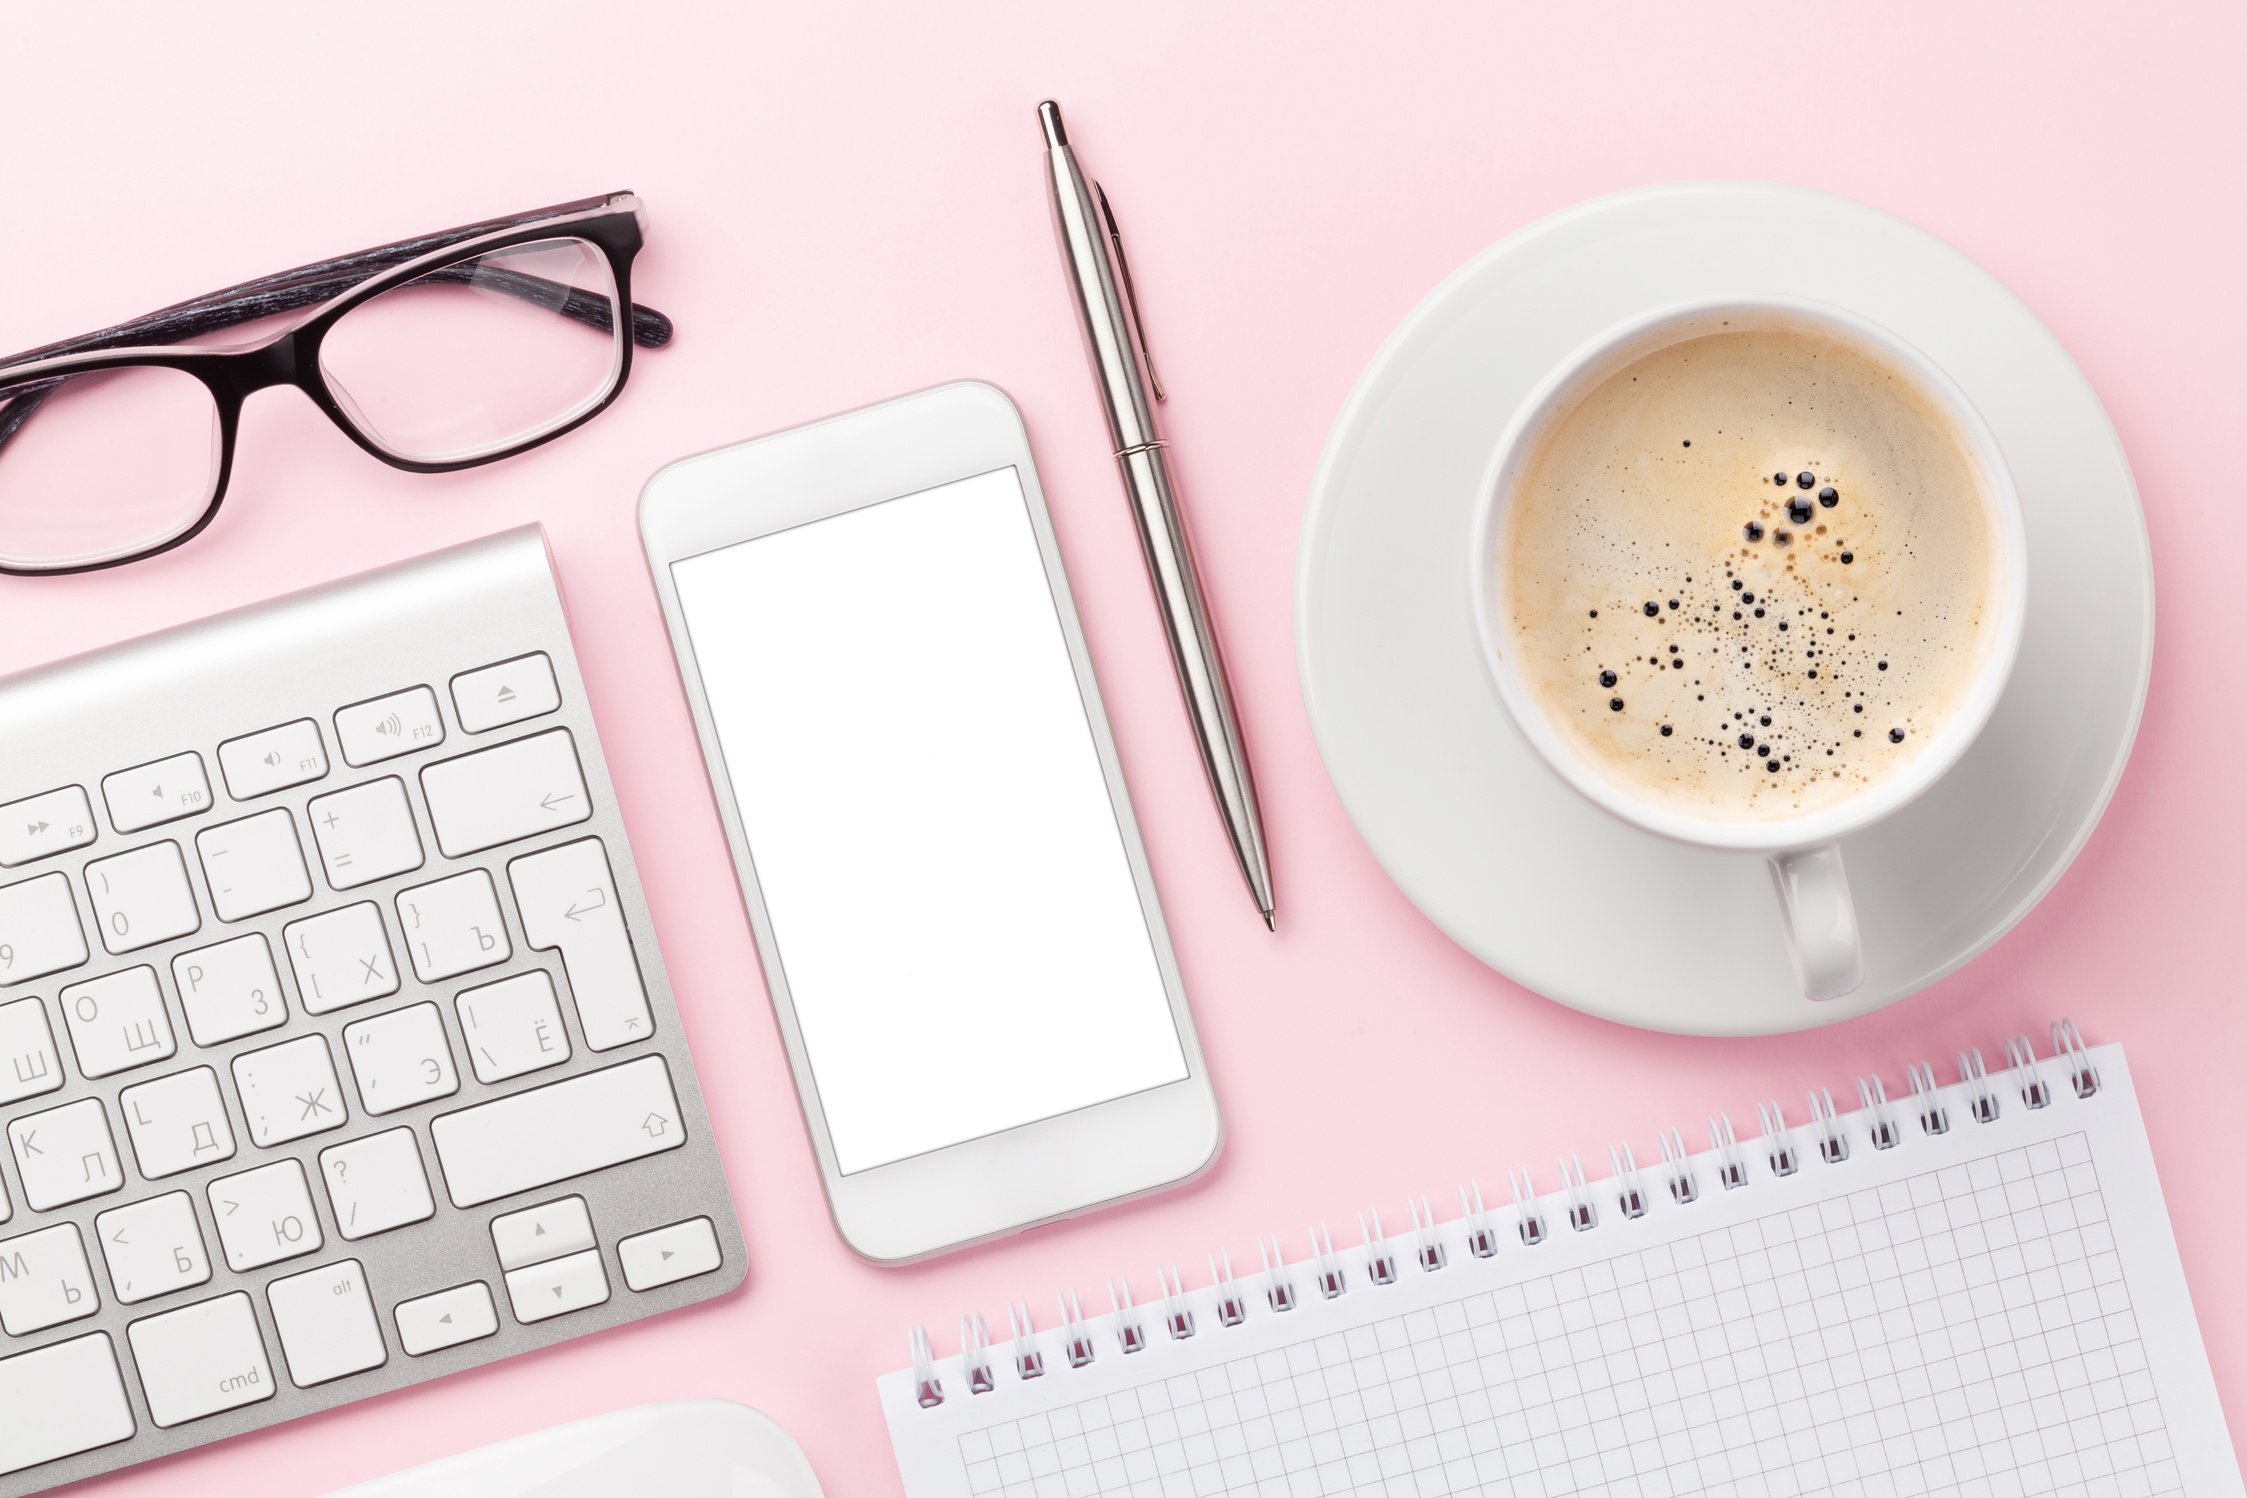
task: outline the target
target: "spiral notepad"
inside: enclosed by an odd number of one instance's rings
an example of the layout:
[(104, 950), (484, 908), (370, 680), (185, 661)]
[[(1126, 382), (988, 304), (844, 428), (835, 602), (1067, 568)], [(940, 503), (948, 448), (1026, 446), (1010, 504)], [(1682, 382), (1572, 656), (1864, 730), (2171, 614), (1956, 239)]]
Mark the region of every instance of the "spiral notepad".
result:
[(1189, 1285), (1167, 1264), (1149, 1297), (1109, 1280), (1107, 1313), (1090, 1317), (1067, 1291), (1050, 1326), (1017, 1302), (1001, 1340), (975, 1315), (962, 1322), (960, 1352), (940, 1358), (916, 1329), (912, 1365), (878, 1384), (909, 1498), (1029, 1498), (1362, 1495), (1852, 1495), (2241, 1494), (2240, 1474), (2194, 1317), (2121, 1048), (2089, 1047), (2063, 1022), (2046, 1058), (2017, 1038), (1994, 1073), (1970, 1050), (1949, 1085), (1919, 1062), (1893, 1099), (1878, 1078), (1861, 1079), (1852, 1112), (1815, 1090), (1802, 1123), (1768, 1103), (1750, 1140), (1719, 1114), (1698, 1154), (1672, 1129), (1646, 1164), (1617, 1145), (1600, 1180), (1564, 1160), (1557, 1194), (1518, 1174), (1502, 1202), (1467, 1187), (1444, 1221), (1421, 1197), (1398, 1232), (1367, 1212), (1354, 1245), (1337, 1248), (1323, 1226), (1293, 1245), (1265, 1239), (1257, 1271), (1238, 1273), (1222, 1253)]

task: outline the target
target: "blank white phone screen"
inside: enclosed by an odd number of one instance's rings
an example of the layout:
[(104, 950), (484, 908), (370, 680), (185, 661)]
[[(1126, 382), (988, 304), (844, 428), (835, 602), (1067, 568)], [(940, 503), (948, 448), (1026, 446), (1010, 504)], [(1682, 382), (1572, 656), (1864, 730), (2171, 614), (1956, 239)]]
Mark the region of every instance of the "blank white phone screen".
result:
[(674, 584), (840, 1172), (850, 1174), (1186, 1078), (1187, 1066), (1019, 480), (1009, 467), (674, 562)]

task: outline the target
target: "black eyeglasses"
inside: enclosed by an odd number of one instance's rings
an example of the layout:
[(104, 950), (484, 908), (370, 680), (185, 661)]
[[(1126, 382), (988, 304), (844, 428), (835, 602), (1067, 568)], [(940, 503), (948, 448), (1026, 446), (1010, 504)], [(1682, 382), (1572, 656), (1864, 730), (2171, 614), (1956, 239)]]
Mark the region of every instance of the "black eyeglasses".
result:
[[(608, 407), (626, 382), (635, 347), (659, 348), (672, 338), (670, 320), (630, 301), (630, 265), (644, 242), (640, 200), (623, 192), (457, 228), (293, 269), (189, 301), (112, 328), (0, 359), (0, 575), (48, 575), (96, 570), (157, 555), (190, 540), (215, 518), (232, 468), (240, 411), (249, 394), (280, 384), (298, 387), (363, 449), (396, 468), (427, 474), (469, 468), (520, 453), (575, 429)], [(315, 306), (321, 310), (265, 340), (239, 347), (186, 346), (187, 340)]]

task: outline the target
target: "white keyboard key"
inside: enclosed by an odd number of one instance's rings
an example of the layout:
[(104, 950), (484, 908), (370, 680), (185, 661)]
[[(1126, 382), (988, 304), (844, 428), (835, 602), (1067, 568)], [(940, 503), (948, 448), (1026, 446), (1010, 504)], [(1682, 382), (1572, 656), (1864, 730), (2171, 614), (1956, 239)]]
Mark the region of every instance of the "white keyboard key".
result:
[(153, 967), (139, 966), (61, 989), (57, 997), (66, 1019), (80, 1072), (88, 1078), (98, 1078), (172, 1057), (176, 1050), (176, 1041)]
[(215, 1072), (209, 1067), (198, 1067), (123, 1089), (118, 1098), (141, 1175), (154, 1181), (203, 1165), (222, 1162), (235, 1156), (236, 1145)]
[[(0, 1107), (61, 1088), (65, 1080), (44, 1003), (35, 997), (0, 1003)], [(5, 1220), (4, 1210), (0, 1210), (0, 1222)]]
[(372, 903), (360, 903), (291, 923), (285, 929), (284, 944), (289, 954), (303, 1008), (310, 1014), (322, 1014), (395, 993), (399, 987), (398, 970), (378, 907)]
[(159, 1427), (170, 1428), (224, 1411), (273, 1398), (276, 1387), (248, 1294), (238, 1292), (133, 1322), (127, 1332), (152, 1419)]
[(399, 1128), (329, 1148), (321, 1153), (320, 1166), (341, 1237), (355, 1241), (433, 1217), (434, 1205), (418, 1145), (412, 1129)]
[(394, 1313), (402, 1348), (408, 1355), (416, 1357), (495, 1334), (499, 1326), (489, 1286), (481, 1282), (473, 1282), (397, 1304)]
[(382, 1365), (388, 1358), (366, 1283), (363, 1266), (356, 1260), (348, 1260), (271, 1282), (266, 1291), (292, 1380), (300, 1387), (310, 1387)]
[(89, 955), (67, 875), (52, 873), (0, 888), (0, 985), (20, 983), (82, 964)]
[(516, 1320), (529, 1324), (604, 1303), (609, 1297), (609, 1287), (599, 1251), (589, 1251), (512, 1271), (505, 1278)]
[(403, 891), (396, 897), (400, 924), (417, 977), (426, 984), (506, 961), (512, 952), (490, 872), (478, 869)]
[(0, 806), (0, 867), (13, 867), (93, 843), (96, 833), (90, 801), (83, 787), (71, 785)]
[(402, 782), (393, 776), (313, 799), (307, 806), (324, 871), (331, 886), (342, 891), (419, 868), (425, 859)]
[(723, 1259), (713, 1224), (704, 1216), (620, 1240), (618, 1249), (627, 1285), (637, 1293), (718, 1270)]
[(345, 1050), (350, 1059), (365, 1112), (380, 1116), (457, 1093), (459, 1084), (438, 1008), (432, 1003), (423, 1003), (350, 1024), (343, 1032)]
[(119, 833), (129, 833), (208, 810), (211, 803), (210, 790), (200, 754), (188, 752), (105, 776), (101, 785), (112, 823)]
[(0, 1242), (0, 1328), (17, 1337), (96, 1314), (100, 1304), (78, 1226), (65, 1223)]
[(684, 1145), (685, 1135), (664, 1057), (648, 1057), (529, 1090), (440, 1117), (430, 1127), (453, 1205), (466, 1208)]
[(131, 1305), (209, 1281), (211, 1274), (209, 1258), (190, 1197), (184, 1192), (174, 1192), (104, 1212), (96, 1218), (94, 1230), (107, 1263), (113, 1292), (120, 1302)]
[(538, 949), (559, 949), (587, 1044), (594, 1051), (606, 1050), (646, 1038), (652, 1031), (652, 1016), (603, 845), (595, 837), (512, 860), (508, 870), (528, 945)]
[(309, 719), (302, 719), (224, 742), (217, 753), (229, 793), (236, 801), (245, 801), (278, 790), (324, 777), (330, 768), (316, 723)]
[(353, 767), (367, 765), (442, 743), (445, 734), (436, 696), (427, 686), (419, 686), (339, 710), (335, 715), (335, 727), (344, 760)]
[(237, 921), (310, 899), (312, 888), (292, 816), (285, 808), (276, 809), (200, 831), (196, 840), (215, 911), (222, 921)]
[(567, 729), (555, 729), (423, 768), (421, 782), (438, 844), (447, 857), (456, 857), (579, 822), (591, 816), (591, 806), (572, 738)]
[(471, 734), (549, 713), (559, 707), (559, 694), (549, 658), (541, 652), (460, 674), (452, 679), (451, 690), (461, 726)]
[(316, 1033), (236, 1057), (232, 1063), (237, 1090), (253, 1141), (260, 1147), (269, 1147), (343, 1125), (348, 1117), (325, 1038)]
[(208, 1047), (282, 1025), (289, 1015), (267, 939), (262, 933), (252, 933), (174, 956), (171, 963), (175, 985), (194, 1044)]
[(207, 1194), (229, 1267), (239, 1273), (317, 1251), (324, 1242), (300, 1161), (288, 1158), (210, 1183)]
[(502, 1270), (511, 1270), (584, 1251), (596, 1245), (588, 1208), (582, 1197), (573, 1196), (495, 1218), (490, 1227)]
[(456, 1001), (463, 1034), (478, 1081), (489, 1084), (567, 1061), (571, 1049), (550, 975), (542, 969), (462, 992)]
[(123, 1178), (113, 1137), (100, 1099), (86, 1098), (59, 1107), (13, 1119), (7, 1127), (27, 1206), (38, 1212), (105, 1194), (122, 1186)]
[(87, 864), (84, 872), (95, 915), (95, 924), (108, 951), (118, 955), (193, 933), (202, 924), (178, 843), (164, 841)]
[(0, 1360), (0, 1407), (9, 1417), (0, 1423), (0, 1476), (129, 1439), (137, 1429), (109, 1337), (97, 1333)]

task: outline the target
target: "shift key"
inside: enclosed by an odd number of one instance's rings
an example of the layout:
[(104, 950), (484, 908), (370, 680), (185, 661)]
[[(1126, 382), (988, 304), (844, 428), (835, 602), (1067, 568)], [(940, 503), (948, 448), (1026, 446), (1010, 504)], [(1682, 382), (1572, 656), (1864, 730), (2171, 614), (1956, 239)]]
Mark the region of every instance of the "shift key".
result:
[(458, 857), (586, 820), (592, 812), (573, 738), (567, 729), (555, 729), (424, 767), (420, 776), (437, 840), (446, 857)]
[(685, 1133), (665, 1058), (652, 1056), (523, 1092), (435, 1119), (431, 1131), (453, 1205), (463, 1209), (683, 1146)]

